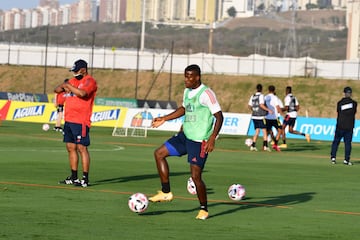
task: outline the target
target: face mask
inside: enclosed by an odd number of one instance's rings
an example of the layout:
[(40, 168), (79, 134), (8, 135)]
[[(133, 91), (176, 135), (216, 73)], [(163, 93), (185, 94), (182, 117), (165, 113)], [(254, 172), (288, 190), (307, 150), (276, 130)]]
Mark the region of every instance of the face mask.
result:
[(74, 76), (77, 80), (81, 80), (83, 77), (83, 75), (81, 74), (76, 74), (78, 75), (74, 75)]

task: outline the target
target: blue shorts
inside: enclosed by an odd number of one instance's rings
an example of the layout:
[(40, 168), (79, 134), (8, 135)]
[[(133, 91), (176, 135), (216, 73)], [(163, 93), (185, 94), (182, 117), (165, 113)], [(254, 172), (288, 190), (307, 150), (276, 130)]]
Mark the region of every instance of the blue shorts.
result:
[(85, 126), (86, 130), (82, 128), (82, 124), (75, 123), (65, 122), (63, 130), (64, 135), (63, 142), (70, 143), (80, 144), (84, 146), (89, 146), (90, 144), (90, 139), (89, 132), (90, 130), (88, 126)]
[(203, 169), (205, 165), (207, 159), (208, 153), (205, 153), (204, 148), (206, 141), (201, 142), (197, 142), (187, 139), (183, 132), (179, 132), (179, 133), (175, 135), (164, 143), (165, 147), (166, 147), (169, 153), (169, 156), (182, 156), (186, 154), (188, 155), (188, 161), (191, 165), (192, 164), (196, 165)]
[(258, 129), (265, 129), (266, 127), (266, 120), (264, 119), (253, 119), (254, 128), (255, 130)]

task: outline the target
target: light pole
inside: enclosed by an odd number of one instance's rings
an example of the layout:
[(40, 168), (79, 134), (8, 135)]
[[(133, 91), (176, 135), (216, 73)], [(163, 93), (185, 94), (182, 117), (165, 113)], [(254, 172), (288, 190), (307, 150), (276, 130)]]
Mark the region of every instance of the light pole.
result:
[(145, 10), (146, 0), (143, 0), (142, 3), (142, 21), (141, 36), (141, 42), (140, 51), (143, 51), (144, 50), (144, 46), (145, 30)]
[(46, 40), (45, 55), (45, 59), (44, 76), (44, 85), (43, 94), (46, 94), (46, 90), (47, 74), (47, 61), (48, 49), (49, 33), (49, 25), (48, 23), (46, 30)]

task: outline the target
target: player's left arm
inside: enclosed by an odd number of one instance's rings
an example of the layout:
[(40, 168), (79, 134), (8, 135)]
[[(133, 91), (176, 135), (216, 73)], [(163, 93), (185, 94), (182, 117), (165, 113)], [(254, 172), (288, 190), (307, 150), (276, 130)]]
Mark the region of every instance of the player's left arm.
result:
[(216, 120), (214, 126), (213, 131), (205, 146), (205, 152), (211, 152), (214, 150), (215, 146), (215, 141), (221, 129), (223, 121), (223, 115), (222, 111), (220, 111), (216, 113), (215, 112), (214, 116)]
[(215, 118), (216, 120), (213, 129), (213, 131), (210, 137), (205, 145), (205, 152), (211, 152), (214, 150), (215, 146), (215, 141), (217, 137), (220, 132), (223, 122), (223, 115), (219, 102), (218, 102), (215, 94), (211, 89), (207, 89), (201, 96), (200, 100), (203, 105), (208, 107), (211, 112)]

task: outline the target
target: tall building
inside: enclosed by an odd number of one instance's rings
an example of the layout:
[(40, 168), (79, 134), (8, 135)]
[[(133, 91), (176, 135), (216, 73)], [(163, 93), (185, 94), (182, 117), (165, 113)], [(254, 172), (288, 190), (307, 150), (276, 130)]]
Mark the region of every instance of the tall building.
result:
[(99, 5), (99, 22), (122, 22), (126, 20), (126, 14), (127, 0), (100, 0)]
[(219, 18), (218, 14), (218, 10), (220, 6), (220, 1), (218, 0), (205, 0), (201, 1), (197, 1), (196, 4), (196, 15), (195, 20), (202, 23), (212, 23), (218, 20)]
[(58, 9), (59, 7), (59, 1), (57, 0), (39, 0), (39, 7), (50, 7), (48, 8)]
[(172, 19), (176, 21), (184, 21), (189, 20), (188, 10), (189, 6), (189, 1), (187, 0), (175, 0), (173, 1), (174, 3), (172, 7), (173, 9)]
[(348, 29), (347, 50), (347, 57), (346, 57), (348, 60), (353, 59), (360, 59), (360, 0), (351, 0), (347, 2), (347, 25)]
[(10, 11), (6, 11), (4, 14), (4, 29), (5, 31), (9, 30), (13, 30), (14, 28), (14, 12), (12, 11), (16, 11), (19, 9), (13, 9)]
[(91, 17), (92, 12), (92, 8), (96, 6), (93, 6), (93, 1), (89, 0), (79, 0), (79, 1), (77, 5), (77, 22), (87, 22), (92, 20), (92, 15)]
[(142, 2), (145, 1), (146, 1), (145, 6), (147, 6), (147, 4), (148, 0), (127, 0), (126, 3), (126, 21), (129, 22), (140, 22), (142, 19)]

